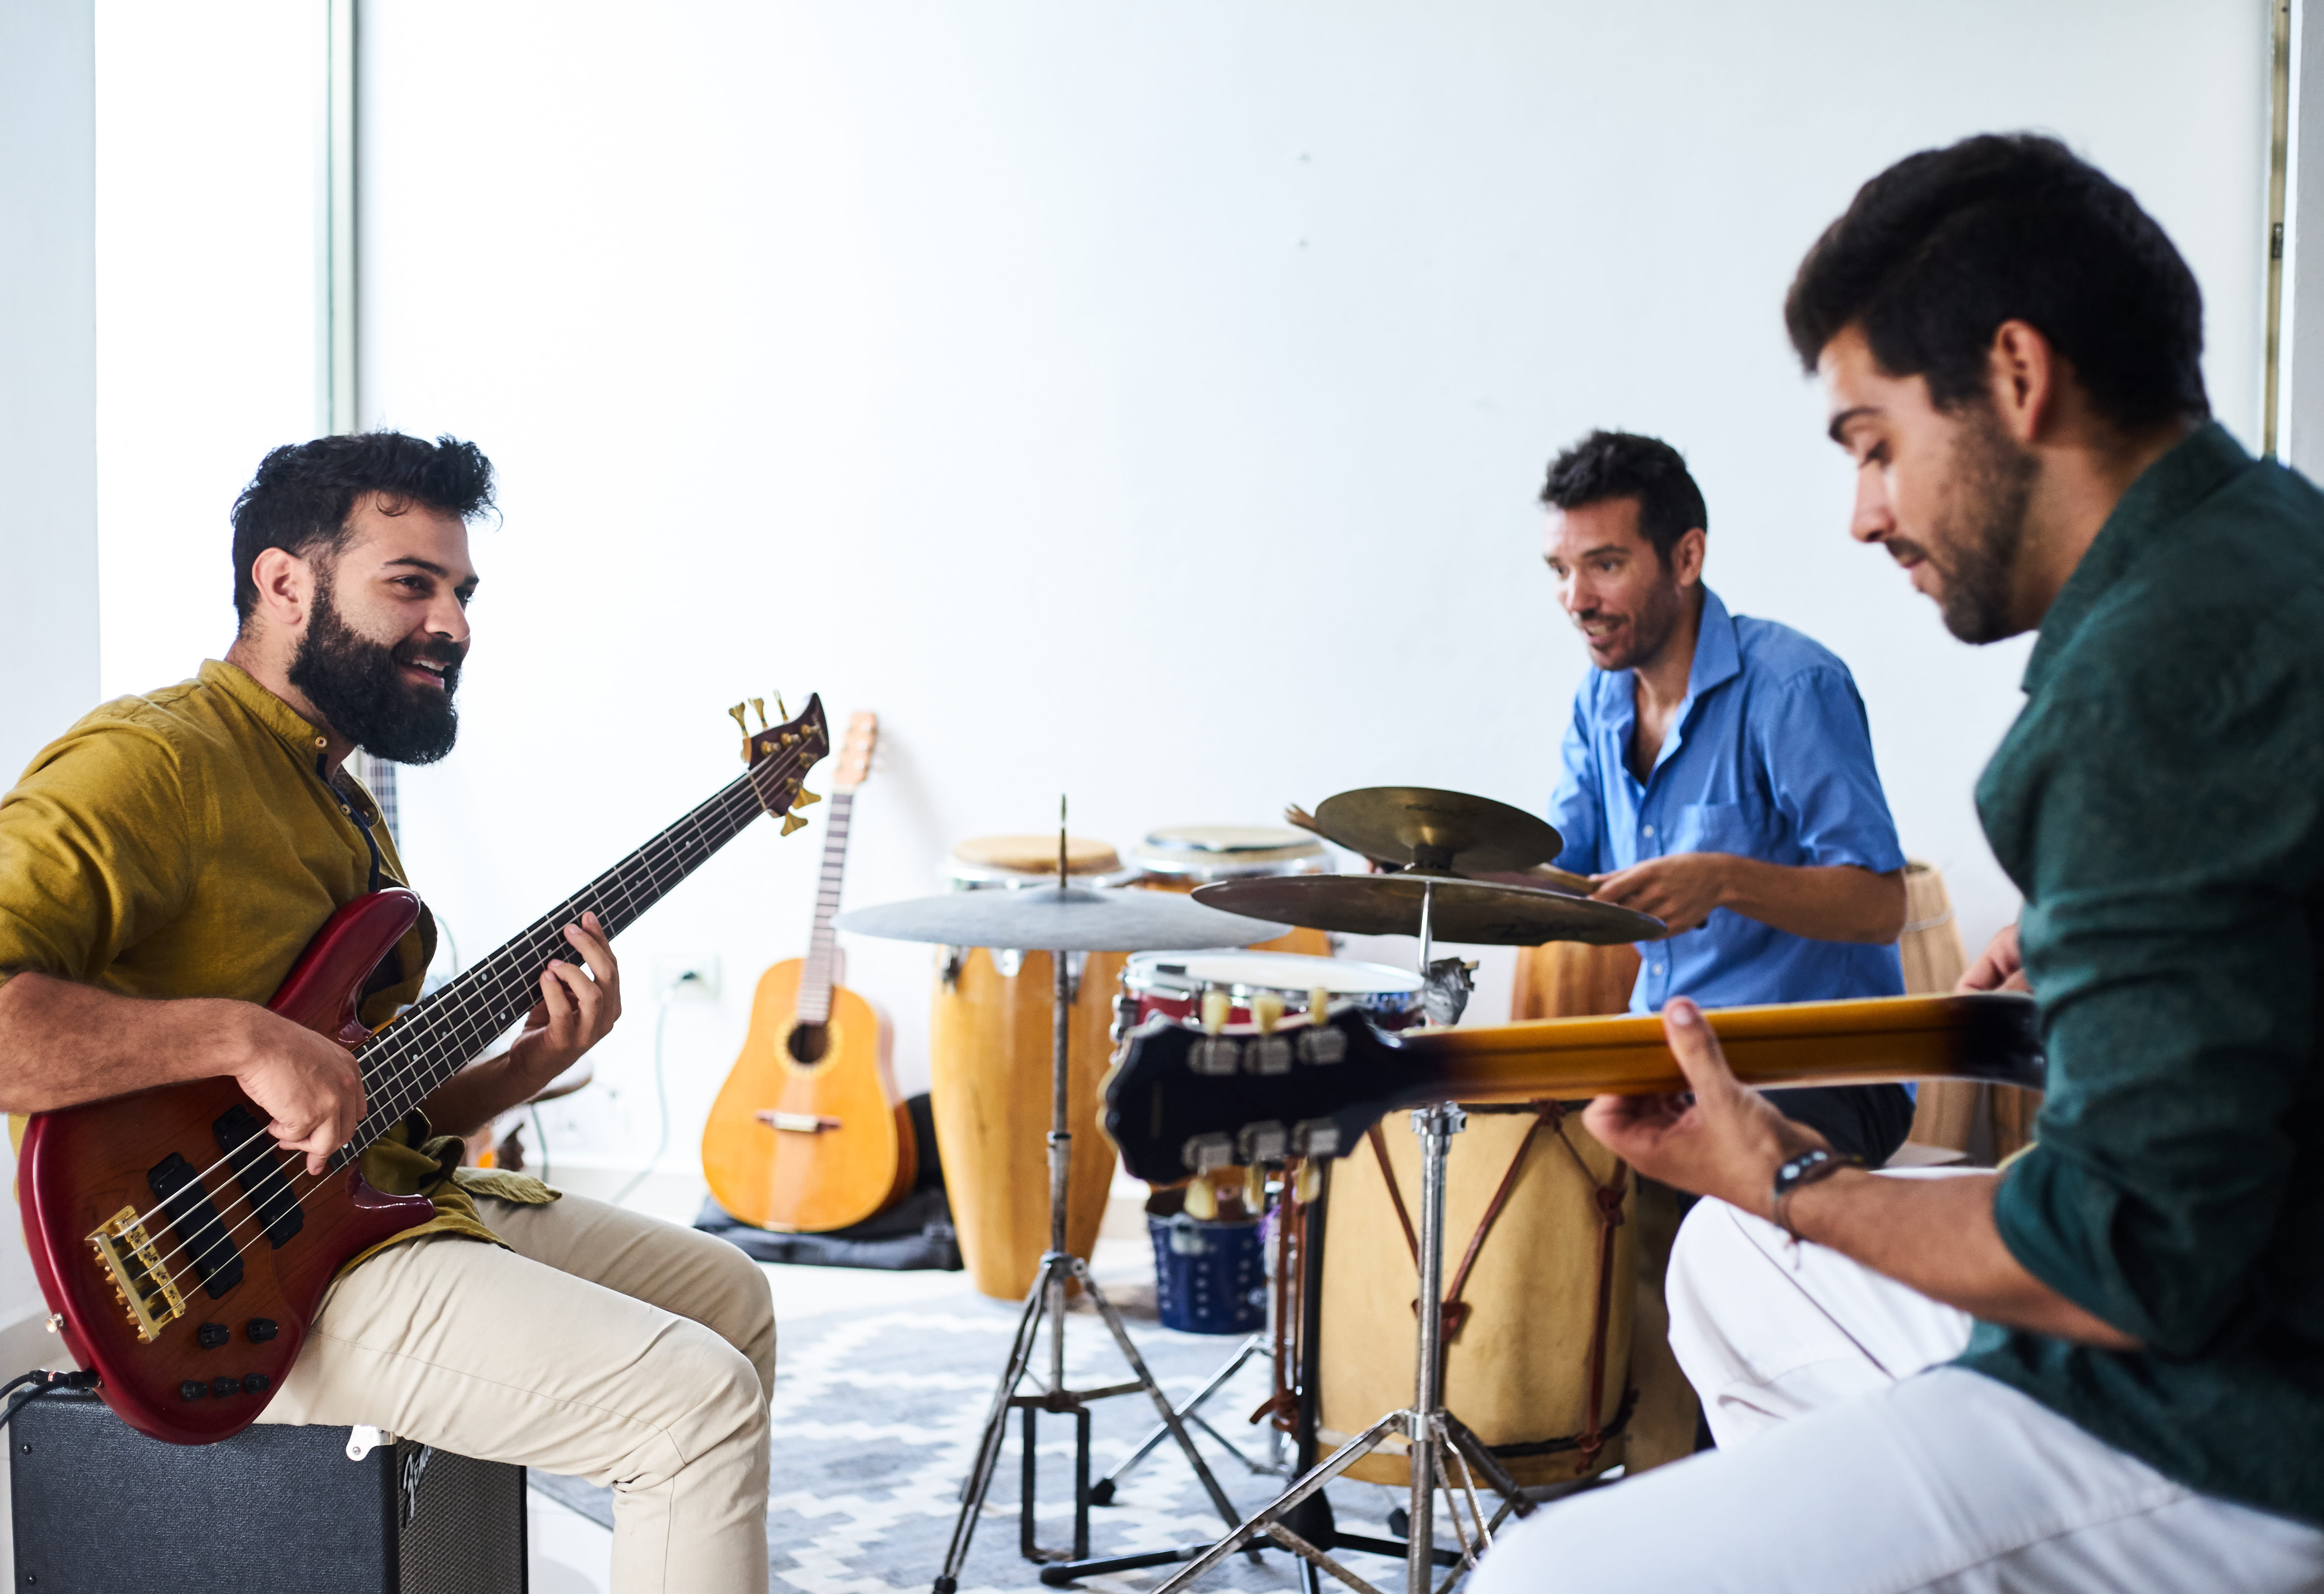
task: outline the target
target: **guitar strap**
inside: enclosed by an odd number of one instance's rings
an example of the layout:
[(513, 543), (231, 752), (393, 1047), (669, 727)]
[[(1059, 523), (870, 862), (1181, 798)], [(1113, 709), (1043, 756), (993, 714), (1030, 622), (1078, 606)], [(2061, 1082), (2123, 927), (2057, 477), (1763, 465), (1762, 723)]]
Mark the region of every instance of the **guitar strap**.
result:
[[(1606, 1442), (1602, 1406), (1612, 1294), (1617, 1229), (1623, 1223), (1628, 1170), (1618, 1159), (1610, 1179), (1598, 1180), (1564, 1131), (1565, 1107), (1553, 1101), (1533, 1103), (1533, 1118), (1477, 1227), (1442, 1302), (1443, 1343), (1448, 1347), (1457, 1339), (1471, 1308), (1461, 1297), (1484, 1243), (1514, 1191), (1531, 1147), (1544, 1127), (1550, 1129), (1591, 1188), (1599, 1230), (1593, 1322), (1589, 1356), (1590, 1377), (1583, 1431), (1572, 1441), (1580, 1456), (1579, 1472), (1588, 1472)], [(1377, 1122), (1367, 1135), (1416, 1267), (1418, 1257), (1416, 1234), (1388, 1156), (1384, 1137)]]
[(338, 798), (343, 810), (353, 821), (363, 835), (369, 852), (370, 861), (368, 891), (376, 892), (382, 889), (384, 877), (383, 856), (373, 831), (373, 822), (349, 795), (343, 792), (328, 776), (325, 756), (318, 753), (316, 762), (316, 774), (333, 796)]

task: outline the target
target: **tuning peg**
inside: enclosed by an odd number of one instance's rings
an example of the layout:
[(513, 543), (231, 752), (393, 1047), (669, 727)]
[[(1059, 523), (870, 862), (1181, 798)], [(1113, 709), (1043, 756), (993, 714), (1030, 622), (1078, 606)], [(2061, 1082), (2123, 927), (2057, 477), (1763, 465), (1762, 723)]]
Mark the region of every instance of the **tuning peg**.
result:
[(768, 723), (764, 711), (764, 699), (761, 697), (753, 697), (749, 700), (750, 705), (759, 717), (762, 730), (768, 728)]
[(807, 821), (794, 813), (787, 813), (782, 818), (781, 834), (786, 836), (807, 825)]
[(801, 788), (798, 793), (794, 804), (794, 808), (810, 806), (822, 800), (818, 795)]
[(784, 703), (779, 691), (775, 694), (779, 715), (787, 722), (791, 718)]
[(746, 738), (750, 735), (745, 711), (745, 704), (739, 702), (726, 710), (735, 721)]
[(1260, 991), (1250, 997), (1250, 1009), (1252, 1018), (1262, 1035), (1272, 1035), (1284, 1012), (1286, 1004), (1280, 995), (1271, 991)]
[(1209, 1221), (1216, 1219), (1218, 1209), (1216, 1191), (1206, 1177), (1198, 1177), (1185, 1189), (1185, 1212), (1198, 1221)]

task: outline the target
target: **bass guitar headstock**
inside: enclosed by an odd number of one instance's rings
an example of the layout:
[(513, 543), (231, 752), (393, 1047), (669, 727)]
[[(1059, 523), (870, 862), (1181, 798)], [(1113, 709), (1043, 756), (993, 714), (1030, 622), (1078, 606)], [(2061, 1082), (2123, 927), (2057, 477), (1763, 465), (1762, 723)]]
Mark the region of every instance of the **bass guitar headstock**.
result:
[[(748, 700), (761, 719), (761, 730), (751, 732), (742, 703), (728, 711), (744, 731), (742, 755), (760, 800), (769, 814), (783, 815), (782, 834), (788, 835), (807, 823), (795, 810), (820, 800), (817, 795), (803, 789), (804, 772), (829, 753), (829, 728), (818, 695), (813, 694), (800, 714), (770, 726), (766, 723), (763, 698)], [(778, 696), (778, 713), (783, 708)]]
[(1105, 1084), (1105, 1126), (1132, 1175), (1155, 1184), (1173, 1184), (1214, 1167), (1274, 1162), (1287, 1156), (1329, 1157), (1351, 1150), (1373, 1123), (1398, 1106), (1429, 1099), (1434, 1068), (1351, 1008), (1322, 1023), (1278, 1027), (1268, 1034), (1246, 1025), (1215, 1034), (1158, 1016), (1130, 1034), (1123, 1058)]

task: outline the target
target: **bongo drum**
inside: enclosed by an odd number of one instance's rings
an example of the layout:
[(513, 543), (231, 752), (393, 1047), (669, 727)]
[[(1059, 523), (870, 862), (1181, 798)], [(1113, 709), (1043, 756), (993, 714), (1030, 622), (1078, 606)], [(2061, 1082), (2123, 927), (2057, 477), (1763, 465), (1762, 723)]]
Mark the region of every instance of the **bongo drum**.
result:
[[(1635, 1299), (1628, 1171), (1582, 1128), (1578, 1109), (1542, 1103), (1518, 1109), (1473, 1108), (1448, 1157), (1444, 1232), (1446, 1313), (1445, 1403), (1525, 1485), (1569, 1481), (1621, 1462), (1631, 1405), (1630, 1356)], [(1328, 1451), (1413, 1398), (1417, 1281), (1408, 1222), (1418, 1222), (1421, 1152), (1406, 1113), (1383, 1120), (1378, 1137), (1334, 1165), (1322, 1253), (1317, 1444)], [(1350, 1466), (1346, 1477), (1385, 1483), (1409, 1482), (1401, 1442), (1393, 1441)], [(1380, 1170), (1383, 1146), (1402, 1210)]]
[[(1153, 831), (1131, 856), (1139, 874), (1134, 882), (1146, 889), (1187, 892), (1213, 881), (1257, 876), (1323, 872), (1327, 865), (1323, 843), (1312, 834), (1290, 827), (1204, 825), (1171, 826)], [(1254, 951), (1328, 956), (1333, 949), (1327, 934), (1319, 930), (1296, 927), (1284, 935), (1259, 944)]]
[[(959, 1245), (978, 1291), (1001, 1299), (1022, 1300), (1049, 1241), (1049, 1207), (1046, 1140), (1051, 1119), (1054, 975), (1049, 952), (942, 946), (933, 1001), (929, 1046), (931, 1108)], [(1086, 1258), (1102, 1223), (1117, 1156), (1098, 1120), (1099, 1086), (1109, 1062), (1110, 1002), (1124, 954), (1064, 954), (1079, 970), (1069, 1021), (1070, 1119), (1074, 1138), (1068, 1184), (1068, 1244)], [(956, 889), (1003, 889), (1055, 883), (1057, 845), (1055, 835), (979, 837), (958, 845), (946, 871)], [(1119, 885), (1131, 879), (1111, 846), (1071, 837), (1067, 844), (1067, 872), (1083, 885)]]

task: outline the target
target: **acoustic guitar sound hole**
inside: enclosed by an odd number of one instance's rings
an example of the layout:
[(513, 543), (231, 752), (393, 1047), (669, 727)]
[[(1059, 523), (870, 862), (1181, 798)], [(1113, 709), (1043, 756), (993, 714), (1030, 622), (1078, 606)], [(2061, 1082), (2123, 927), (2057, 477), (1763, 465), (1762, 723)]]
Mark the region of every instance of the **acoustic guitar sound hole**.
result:
[(801, 1064), (813, 1064), (823, 1061), (828, 1049), (829, 1035), (828, 1026), (801, 1024), (791, 1029), (786, 1044), (790, 1057)]

